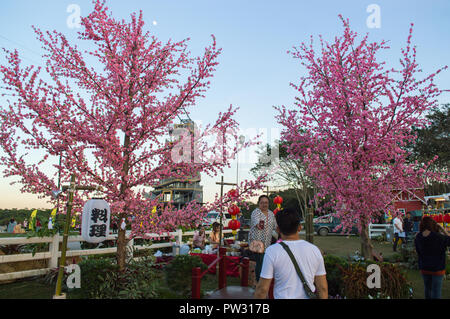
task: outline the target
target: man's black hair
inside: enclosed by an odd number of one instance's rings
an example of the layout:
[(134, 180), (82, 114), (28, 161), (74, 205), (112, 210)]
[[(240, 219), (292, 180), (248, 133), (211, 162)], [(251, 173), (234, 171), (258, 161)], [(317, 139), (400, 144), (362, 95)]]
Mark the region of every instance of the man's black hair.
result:
[(288, 236), (296, 233), (301, 220), (300, 215), (296, 210), (289, 208), (282, 210), (276, 214), (276, 221), (281, 233), (286, 236)]

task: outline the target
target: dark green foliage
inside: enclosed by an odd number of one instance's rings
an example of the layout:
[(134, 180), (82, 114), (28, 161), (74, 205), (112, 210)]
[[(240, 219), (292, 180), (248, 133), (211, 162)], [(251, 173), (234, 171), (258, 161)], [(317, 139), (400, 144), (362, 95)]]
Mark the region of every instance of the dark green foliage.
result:
[(77, 264), (80, 266), (81, 272), (81, 279), (80, 298), (94, 298), (97, 294), (100, 286), (105, 280), (107, 273), (116, 273), (118, 270), (118, 266), (114, 259), (106, 258), (88, 258)]
[(427, 115), (427, 119), (431, 122), (426, 127), (418, 129), (414, 127), (414, 131), (417, 135), (416, 142), (411, 147), (413, 158), (420, 162), (425, 163), (433, 159), (437, 154), (438, 158), (433, 165), (436, 168), (444, 169), (448, 170), (450, 167), (450, 104), (446, 104), (440, 107), (434, 109)]
[(120, 272), (115, 259), (109, 258), (89, 258), (79, 263), (81, 270), (81, 290), (76, 292), (77, 297), (82, 298), (109, 299), (143, 299), (158, 298), (160, 287), (161, 278), (157, 275), (157, 271), (153, 267), (155, 262), (154, 257), (147, 254), (139, 259), (130, 261), (127, 266), (125, 272)]
[(348, 262), (343, 258), (336, 256), (331, 255), (327, 255), (323, 257), (327, 275), (328, 287), (328, 294), (334, 297), (339, 296), (343, 296), (344, 288), (342, 279), (343, 275), (343, 270), (348, 267)]
[(403, 247), (400, 250), (402, 258), (402, 261), (408, 264), (408, 268), (413, 269), (418, 269), (418, 256), (415, 248), (414, 245), (407, 245)]
[(182, 297), (187, 297), (191, 294), (192, 280), (192, 269), (196, 267), (200, 267), (202, 271), (206, 270), (207, 266), (203, 263), (201, 258), (199, 256), (183, 255), (177, 255), (165, 268), (166, 282), (168, 286), (171, 290), (177, 294)]

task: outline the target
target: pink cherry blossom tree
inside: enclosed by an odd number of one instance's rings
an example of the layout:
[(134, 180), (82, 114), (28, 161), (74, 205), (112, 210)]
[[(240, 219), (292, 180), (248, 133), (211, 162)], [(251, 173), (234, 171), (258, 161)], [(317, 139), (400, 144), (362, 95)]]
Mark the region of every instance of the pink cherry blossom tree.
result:
[[(3, 96), (8, 101), (0, 108), (0, 142), (3, 152), (0, 160), (5, 167), (4, 177), (17, 177), (23, 192), (30, 192), (49, 199), (53, 190), (57, 189), (56, 174), (61, 171), (61, 180), (67, 182), (74, 173), (79, 185), (101, 186), (106, 200), (110, 203), (112, 213), (132, 224), (132, 235), (137, 236), (152, 232), (165, 232), (177, 226), (190, 225), (194, 221), (200, 221), (204, 210), (194, 201), (179, 211), (170, 206), (162, 207), (158, 198), (150, 200), (145, 195), (145, 188), (168, 178), (186, 179), (202, 172), (214, 176), (230, 163), (239, 146), (231, 143), (237, 140), (238, 123), (233, 119), (236, 109), (231, 106), (201, 132), (196, 132), (194, 139), (186, 138), (167, 142), (169, 127), (188, 112), (205, 93), (209, 87), (221, 49), (217, 49), (215, 38), (200, 56), (192, 57), (188, 49), (188, 39), (177, 42), (170, 40), (164, 43), (144, 30), (143, 13), (132, 14), (130, 22), (114, 19), (103, 1), (94, 1), (95, 8), (88, 16), (81, 19), (82, 31), (78, 33), (79, 42), (87, 48), (83, 50), (69, 42), (63, 34), (56, 31), (44, 32), (34, 27), (35, 32), (45, 51), (45, 67), (23, 66), (17, 51), (5, 51), (8, 64), (0, 66), (2, 80)], [(125, 266), (127, 240), (125, 230), (119, 228), (117, 261), (122, 270)], [(187, 142), (194, 143), (195, 159), (183, 157), (183, 147)], [(78, 192), (75, 199), (79, 208), (88, 194)], [(47, 173), (50, 164), (57, 170), (54, 175)], [(156, 215), (151, 213), (155, 206), (159, 207)], [(211, 134), (218, 138), (211, 144)], [(251, 141), (239, 147), (249, 147)]]
[(405, 48), (401, 49), (400, 69), (387, 68), (386, 63), (377, 61), (377, 52), (388, 49), (387, 41), (369, 43), (368, 34), (358, 41), (358, 34), (350, 29), (349, 22), (340, 16), (344, 29), (343, 35), (329, 43), (320, 38), (320, 52), (316, 52), (312, 36), (310, 45), (303, 43), (289, 52), (307, 69), (299, 84), (290, 84), (298, 93), (294, 108), (278, 107), (278, 121), (285, 127), (281, 138), (290, 143), (288, 151), (297, 157), (306, 156), (307, 170), (319, 188), (317, 199), (330, 198), (328, 205), (334, 209), (336, 217), (340, 218), (345, 232), (355, 225), (360, 231), (362, 253), (367, 259), (372, 256), (372, 247), (368, 234), (368, 225), (385, 212), (394, 210), (392, 203), (393, 191), (422, 187), (426, 178), (440, 178), (427, 172), (428, 163), (407, 162), (406, 143), (414, 141), (413, 127), (424, 126), (424, 113), (437, 105), (437, 97), (441, 93), (434, 83), (435, 78), (445, 67), (432, 74), (418, 78), (421, 71), (416, 61), (416, 48), (411, 44), (412, 24)]

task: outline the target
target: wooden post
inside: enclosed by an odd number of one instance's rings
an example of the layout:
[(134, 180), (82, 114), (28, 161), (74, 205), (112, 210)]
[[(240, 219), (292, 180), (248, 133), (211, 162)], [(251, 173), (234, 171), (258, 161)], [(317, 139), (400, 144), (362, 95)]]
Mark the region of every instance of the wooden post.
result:
[[(221, 185), (221, 189), (220, 196), (221, 200), (220, 209), (220, 224), (219, 243), (219, 251), (222, 246), (222, 241), (223, 243), (222, 236), (222, 231), (223, 213), (223, 189), (224, 185), (235, 186), (238, 184), (230, 183), (226, 183), (224, 182), (224, 178), (222, 175), (221, 180), (221, 182), (216, 182), (216, 184)], [(219, 253), (218, 254), (219, 256)]]
[[(72, 210), (74, 194), (76, 190), (96, 190), (97, 188), (93, 186), (76, 186), (76, 179), (75, 174), (72, 174), (70, 186), (63, 186), (62, 191), (69, 190), (69, 199), (68, 199), (65, 224), (63, 236), (63, 240), (58, 275), (55, 294), (53, 299), (64, 299), (64, 295), (61, 295), (61, 289), (63, 274), (65, 266), (66, 255), (68, 238), (70, 229), (71, 217), (71, 210)], [(59, 240), (58, 245), (59, 247)]]
[(201, 287), (201, 269), (200, 267), (196, 267), (192, 269), (192, 296), (191, 294), (192, 299), (200, 299)]
[(58, 267), (59, 247), (59, 238), (60, 238), (59, 234), (55, 234), (52, 241), (49, 245), (49, 251), (51, 255), (48, 265), (49, 268), (54, 268)]
[(311, 243), (313, 243), (314, 232), (313, 221), (313, 208), (311, 207), (309, 208), (308, 208), (305, 220), (305, 224), (306, 240)]
[(219, 250), (221, 249), (222, 245), (222, 235), (223, 217), (223, 194), (224, 178), (222, 174), (221, 179), (221, 191), (220, 196), (221, 200), (220, 209), (220, 221), (219, 238)]
[(248, 287), (249, 266), (249, 259), (250, 258), (246, 257), (244, 258), (243, 259), (241, 269), (241, 286), (244, 287)]
[(71, 214), (72, 206), (75, 189), (75, 176), (76, 175), (72, 174), (70, 187), (69, 190), (69, 200), (67, 206), (66, 217), (63, 237), (63, 241), (61, 255), (58, 275), (56, 289), (55, 296), (61, 296), (61, 288), (63, 276), (63, 272), (65, 267), (66, 252), (67, 248), (68, 234), (69, 233), (71, 218), (70, 220)]
[(226, 248), (222, 247), (220, 248), (219, 249), (219, 257), (221, 258), (219, 262), (219, 289), (225, 288), (227, 284), (226, 281), (227, 260), (226, 255)]

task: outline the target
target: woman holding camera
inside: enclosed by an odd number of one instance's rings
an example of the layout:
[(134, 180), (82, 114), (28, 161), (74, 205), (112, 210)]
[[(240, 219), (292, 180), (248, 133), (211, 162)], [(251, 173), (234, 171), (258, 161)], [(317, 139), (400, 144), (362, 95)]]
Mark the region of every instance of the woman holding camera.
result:
[(251, 213), (251, 219), (249, 237), (249, 247), (253, 254), (256, 263), (255, 270), (256, 281), (259, 281), (265, 249), (271, 244), (273, 232), (276, 231), (277, 226), (274, 214), (269, 209), (269, 196), (263, 195), (258, 198), (258, 207)]

